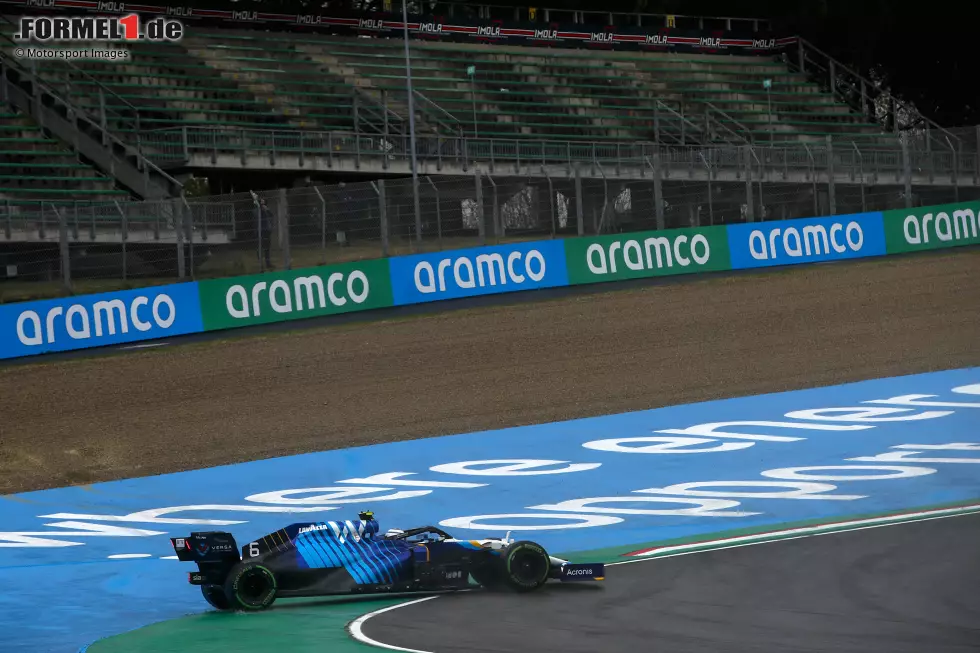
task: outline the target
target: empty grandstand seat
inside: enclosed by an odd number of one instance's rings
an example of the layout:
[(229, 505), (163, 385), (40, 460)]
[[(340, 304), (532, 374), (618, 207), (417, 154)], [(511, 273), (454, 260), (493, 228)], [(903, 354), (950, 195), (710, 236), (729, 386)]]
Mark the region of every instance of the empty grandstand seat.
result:
[(23, 201), (39, 201), (61, 203), (84, 199), (93, 200), (104, 200), (129, 196), (127, 192), (115, 188), (112, 180), (89, 165), (82, 162), (58, 140), (47, 136), (30, 118), (9, 108), (0, 107), (0, 200), (15, 203)]
[[(723, 131), (759, 141), (822, 140), (828, 135), (860, 143), (880, 138), (882, 130), (774, 57), (557, 49), (415, 40), (412, 44), (413, 87), (428, 101), (416, 103), (417, 129), (422, 133), (453, 132), (492, 138), (541, 138), (572, 141), (651, 140), (672, 131), (698, 129), (710, 118), (716, 126), (704, 133)], [(339, 131), (363, 130), (364, 107), (386, 105), (394, 117), (407, 118), (404, 52), (401, 40), (199, 28), (176, 44), (130, 44), (133, 56), (129, 62), (75, 62), (87, 74), (82, 78), (59, 61), (40, 62), (47, 75), (64, 81), (75, 102), (95, 110), (103, 102), (116, 130), (123, 133), (182, 127)], [(466, 75), (469, 66), (475, 66), (475, 77)], [(762, 84), (771, 79), (769, 91)]]

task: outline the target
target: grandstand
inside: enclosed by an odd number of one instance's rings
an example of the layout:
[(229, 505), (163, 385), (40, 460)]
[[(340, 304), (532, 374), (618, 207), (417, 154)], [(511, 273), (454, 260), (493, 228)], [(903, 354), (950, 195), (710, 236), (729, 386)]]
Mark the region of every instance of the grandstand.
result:
[(114, 180), (81, 161), (71, 147), (48, 134), (27, 115), (8, 106), (0, 108), (0, 197), (11, 200), (40, 200), (62, 203), (83, 198), (104, 199), (129, 195), (126, 191), (115, 188)]
[[(413, 86), (420, 95), (418, 129), (422, 133), (489, 138), (547, 139), (564, 141), (769, 142), (822, 142), (827, 135), (863, 143), (881, 140), (881, 128), (827, 93), (805, 75), (770, 57), (705, 55), (682, 53), (597, 51), (456, 43), (420, 42), (413, 46)], [(363, 127), (379, 128), (386, 109), (391, 131), (400, 132), (408, 115), (404, 55), (400, 40), (300, 34), (285, 40), (279, 33), (198, 29), (178, 44), (134, 44), (132, 61), (122, 63), (87, 61), (68, 66), (58, 60), (38, 63), (43, 79), (60, 87), (71, 81), (69, 100), (79, 106), (98, 112), (101, 90), (114, 130), (134, 138), (139, 131), (184, 128), (265, 128), (351, 132)]]
[[(256, 190), (314, 182), (365, 181), (411, 173), (409, 107), (414, 105), (418, 174), (436, 178), (484, 173), (525, 179), (506, 188), (511, 194), (523, 187), (579, 195), (572, 179), (603, 184), (597, 228), (603, 228), (611, 178), (649, 195), (656, 222), (636, 224), (664, 228), (663, 205), (692, 201), (684, 184), (707, 184), (712, 223), (715, 205), (736, 208), (719, 212), (719, 220), (746, 220), (836, 210), (834, 184), (861, 186), (845, 206), (852, 210), (866, 210), (865, 183), (911, 187), (960, 188), (980, 185), (975, 141), (964, 141), (927, 120), (914, 138), (897, 139), (897, 102), (805, 41), (762, 34), (718, 36), (703, 30), (653, 38), (661, 47), (626, 47), (652, 39), (643, 27), (622, 28), (622, 35), (580, 25), (577, 34), (627, 44), (596, 47), (566, 39), (543, 46), (531, 38), (537, 30), (516, 24), (510, 33), (528, 35), (527, 40), (454, 38), (453, 34), (500, 31), (473, 23), (423, 35), (423, 21), (415, 24), (411, 49), (411, 98), (408, 93), (402, 31), (378, 31), (381, 20), (331, 19), (318, 22), (348, 27), (308, 29), (282, 23), (192, 22), (178, 43), (126, 42), (131, 58), (125, 61), (22, 61), (13, 56), (15, 19), (0, 15), (0, 218), (6, 216), (8, 241), (13, 218), (29, 221), (43, 207), (91, 205), (100, 230), (127, 214), (160, 239), (181, 242), (174, 221), (188, 206), (165, 201), (180, 196), (181, 182), (193, 174), (240, 188), (245, 175)], [(798, 195), (776, 214), (766, 210), (754, 180), (793, 187)], [(228, 241), (249, 233), (225, 216), (202, 226), (205, 233), (223, 223)], [(162, 213), (124, 207), (127, 200), (154, 200)], [(596, 199), (584, 198), (577, 214), (596, 214)]]

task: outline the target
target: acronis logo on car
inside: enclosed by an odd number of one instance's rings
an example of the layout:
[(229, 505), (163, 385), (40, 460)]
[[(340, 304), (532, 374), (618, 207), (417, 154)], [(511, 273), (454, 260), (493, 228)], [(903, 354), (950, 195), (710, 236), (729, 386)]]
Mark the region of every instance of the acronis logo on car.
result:
[(589, 568), (581, 568), (579, 569), (572, 569), (568, 570), (566, 575), (571, 576), (589, 576), (593, 575), (593, 570)]

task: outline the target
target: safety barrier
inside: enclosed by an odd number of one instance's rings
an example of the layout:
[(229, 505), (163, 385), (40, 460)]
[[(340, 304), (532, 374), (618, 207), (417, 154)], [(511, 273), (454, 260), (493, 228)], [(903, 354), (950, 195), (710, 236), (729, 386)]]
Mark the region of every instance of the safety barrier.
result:
[(467, 297), (650, 277), (805, 264), (980, 244), (980, 201), (848, 215), (538, 241), (371, 260), (342, 264), (0, 306), (0, 359), (120, 344), (275, 322)]

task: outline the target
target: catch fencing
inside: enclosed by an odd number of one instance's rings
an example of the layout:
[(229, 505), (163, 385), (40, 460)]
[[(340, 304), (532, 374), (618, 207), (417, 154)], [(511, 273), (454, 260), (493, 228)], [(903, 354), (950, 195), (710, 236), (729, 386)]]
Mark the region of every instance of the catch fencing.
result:
[[(0, 203), (0, 272), (7, 282), (0, 284), (0, 301), (9, 302), (71, 292), (93, 292), (191, 279), (204, 279), (534, 239), (703, 226), (825, 215), (840, 215), (980, 199), (980, 187), (917, 186), (905, 183), (835, 183), (814, 174), (810, 183), (789, 183), (749, 177), (738, 181), (720, 180), (709, 174), (698, 180), (555, 177), (500, 175), (479, 171), (461, 176), (420, 176), (416, 186), (411, 178), (320, 185), (153, 202), (67, 203)], [(269, 231), (263, 231), (259, 208), (263, 199), (269, 211)]]

